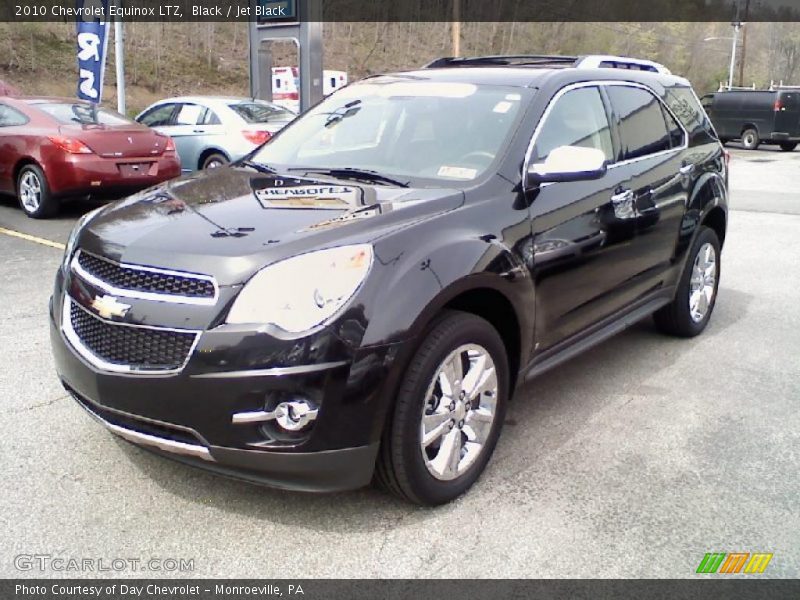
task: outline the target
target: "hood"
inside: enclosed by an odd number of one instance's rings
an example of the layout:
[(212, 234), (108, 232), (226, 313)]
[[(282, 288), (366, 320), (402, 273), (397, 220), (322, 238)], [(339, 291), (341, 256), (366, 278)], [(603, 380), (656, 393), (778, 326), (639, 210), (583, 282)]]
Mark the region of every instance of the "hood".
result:
[(405, 188), (364, 184), (324, 177), (302, 178), (260, 173), (246, 168), (232, 167), (201, 172), (169, 182), (108, 206), (99, 213), (82, 232), (79, 245), (89, 251), (123, 262), (214, 275), (221, 285), (233, 285), (247, 280), (255, 271), (275, 261), (319, 248), (372, 241), (399, 227), (459, 207), (463, 201), (463, 192), (455, 189)]

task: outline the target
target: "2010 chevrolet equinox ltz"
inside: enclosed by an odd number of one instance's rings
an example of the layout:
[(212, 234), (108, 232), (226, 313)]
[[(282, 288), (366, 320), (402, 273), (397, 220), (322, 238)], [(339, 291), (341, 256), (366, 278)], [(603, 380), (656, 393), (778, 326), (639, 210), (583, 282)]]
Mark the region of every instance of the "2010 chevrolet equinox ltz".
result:
[(320, 491), (352, 489), (375, 480), (399, 496), (427, 506), (447, 502), (467, 490), (482, 473), (498, 440), (509, 400), (519, 384), (653, 313), (659, 330), (686, 338), (703, 332), (714, 309), (727, 219), (727, 162), (725, 152), (688, 82), (654, 63), (615, 57), (506, 56), (440, 60), (416, 71), (370, 77), (330, 96), (243, 160), (228, 167), (181, 178), (85, 215), (72, 233), (51, 301), (52, 341), (58, 373), (74, 399), (115, 434), (168, 456), (222, 473), (283, 488)]

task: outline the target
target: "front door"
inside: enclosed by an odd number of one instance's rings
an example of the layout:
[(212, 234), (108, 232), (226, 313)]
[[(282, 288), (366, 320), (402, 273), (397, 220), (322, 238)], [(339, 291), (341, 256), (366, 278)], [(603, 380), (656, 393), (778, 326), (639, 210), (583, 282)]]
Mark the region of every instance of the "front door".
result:
[[(629, 217), (630, 201), (620, 192), (626, 181), (626, 174), (620, 169), (610, 168), (601, 180), (545, 184), (529, 191), (534, 242), (533, 253), (533, 274), (535, 282), (537, 351), (543, 351), (624, 307), (620, 292), (636, 273), (634, 243), (637, 223)], [(563, 146), (582, 146), (602, 150), (611, 164), (615, 159), (615, 146), (608, 107), (598, 86), (582, 84), (559, 93), (551, 103), (536, 134), (529, 161), (530, 165), (543, 162), (553, 149)]]

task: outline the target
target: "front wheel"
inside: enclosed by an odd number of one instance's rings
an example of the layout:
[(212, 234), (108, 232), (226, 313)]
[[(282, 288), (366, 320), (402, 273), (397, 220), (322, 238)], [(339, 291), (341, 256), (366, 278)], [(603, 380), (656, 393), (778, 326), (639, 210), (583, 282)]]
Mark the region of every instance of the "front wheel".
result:
[(795, 150), (799, 143), (795, 142), (783, 142), (785, 143), (780, 143), (780, 149), (785, 152), (790, 152)]
[(492, 454), (502, 428), (509, 391), (509, 368), (504, 344), (495, 328), (483, 319), (468, 313), (448, 311), (433, 324), (404, 375), (393, 412), (382, 442), (375, 476), (382, 486), (399, 497), (421, 505), (439, 505), (453, 500), (472, 486), (482, 473)]
[(688, 255), (688, 262), (680, 281), (673, 301), (654, 314), (655, 323), (662, 332), (681, 337), (693, 337), (702, 333), (709, 321), (715, 305), (718, 289), (721, 269), (719, 240), (714, 230), (703, 226)]

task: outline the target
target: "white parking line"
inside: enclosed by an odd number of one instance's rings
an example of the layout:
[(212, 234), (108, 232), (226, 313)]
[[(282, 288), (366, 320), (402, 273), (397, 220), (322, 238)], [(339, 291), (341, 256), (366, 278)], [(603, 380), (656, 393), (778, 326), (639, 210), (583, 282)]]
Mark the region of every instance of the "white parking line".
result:
[(9, 236), (14, 237), (46, 246), (61, 250), (65, 250), (65, 245), (60, 243), (35, 236), (0, 227), (0, 233)]

